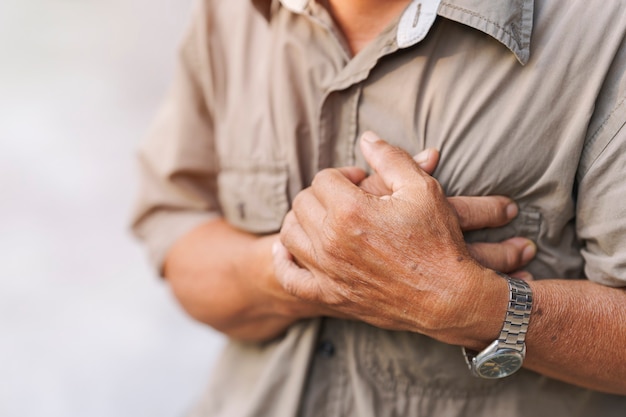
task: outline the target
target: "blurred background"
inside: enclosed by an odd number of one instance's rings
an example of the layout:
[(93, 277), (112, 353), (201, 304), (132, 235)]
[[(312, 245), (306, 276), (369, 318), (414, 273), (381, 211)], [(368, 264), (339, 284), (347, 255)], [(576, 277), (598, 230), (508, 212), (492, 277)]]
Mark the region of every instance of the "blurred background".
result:
[(0, 417), (71, 417), (182, 416), (202, 392), (222, 341), (221, 336), (187, 319), (167, 289), (149, 267), (142, 249), (127, 232), (136, 183), (134, 151), (146, 131), (171, 78), (177, 48), (190, 13), (191, 0), (118, 0), (96, 1), (60, 0), (0, 0)]

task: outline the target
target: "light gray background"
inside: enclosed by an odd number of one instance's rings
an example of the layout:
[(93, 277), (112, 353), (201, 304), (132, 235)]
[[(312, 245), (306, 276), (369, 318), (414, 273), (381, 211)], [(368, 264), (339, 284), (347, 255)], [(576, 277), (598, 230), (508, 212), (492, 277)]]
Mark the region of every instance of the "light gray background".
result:
[(0, 417), (92, 417), (181, 416), (201, 393), (223, 338), (186, 318), (163, 283), (154, 277), (139, 246), (126, 231), (136, 183), (133, 152), (146, 130), (172, 75), (176, 49), (189, 16), (191, 0), (0, 0)]

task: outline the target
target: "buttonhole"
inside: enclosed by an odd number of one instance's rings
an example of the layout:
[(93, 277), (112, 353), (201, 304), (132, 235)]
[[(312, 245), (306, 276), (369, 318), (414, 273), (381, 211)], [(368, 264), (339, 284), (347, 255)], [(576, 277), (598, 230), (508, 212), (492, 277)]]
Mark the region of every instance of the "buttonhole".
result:
[(421, 12), (421, 3), (418, 3), (417, 5), (416, 14), (415, 14), (412, 27), (414, 28), (417, 26)]

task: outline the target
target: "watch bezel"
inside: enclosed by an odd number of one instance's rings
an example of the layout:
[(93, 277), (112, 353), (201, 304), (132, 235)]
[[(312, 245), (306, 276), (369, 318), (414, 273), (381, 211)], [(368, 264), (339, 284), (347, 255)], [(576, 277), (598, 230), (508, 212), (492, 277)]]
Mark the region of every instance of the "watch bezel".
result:
[[(479, 353), (472, 359), (473, 371), (479, 376), (486, 379), (498, 379), (510, 376), (522, 368), (523, 363), (525, 356), (525, 348), (521, 351), (510, 347), (502, 346), (498, 341), (494, 341), (488, 348)], [(507, 357), (517, 359), (517, 366), (504, 368), (502, 371), (495, 374), (486, 371), (486, 367), (488, 363), (497, 359), (501, 359)], [(500, 367), (501, 363), (496, 365)], [(494, 368), (488, 368), (491, 370)]]

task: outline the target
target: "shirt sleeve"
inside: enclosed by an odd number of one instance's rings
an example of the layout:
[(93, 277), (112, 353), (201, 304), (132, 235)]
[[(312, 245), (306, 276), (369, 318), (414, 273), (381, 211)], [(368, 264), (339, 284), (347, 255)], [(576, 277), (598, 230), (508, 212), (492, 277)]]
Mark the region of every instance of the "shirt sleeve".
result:
[(215, 153), (213, 125), (210, 105), (212, 101), (211, 72), (208, 63), (208, 25), (204, 9), (198, 7), (192, 24), (181, 46), (175, 80), (145, 140), (138, 151), (139, 189), (132, 220), (132, 231), (146, 245), (151, 262), (161, 271), (166, 253), (175, 241), (195, 227), (221, 215), (216, 196), (217, 159)]
[(582, 243), (582, 254), (585, 261), (585, 274), (588, 279), (606, 285), (616, 287), (626, 287), (626, 126), (626, 77), (623, 72), (626, 67), (626, 51), (621, 51), (609, 73), (604, 87), (596, 104), (596, 112), (606, 116), (594, 119), (590, 126), (592, 134), (585, 144), (578, 173), (577, 206), (576, 226), (578, 235)]

